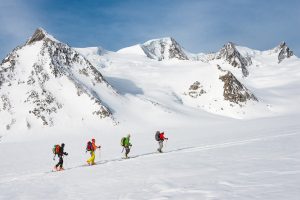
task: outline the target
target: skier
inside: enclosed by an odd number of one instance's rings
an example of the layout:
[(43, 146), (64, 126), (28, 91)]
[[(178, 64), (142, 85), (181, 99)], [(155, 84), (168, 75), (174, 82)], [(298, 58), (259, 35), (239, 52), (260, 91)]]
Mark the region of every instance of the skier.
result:
[(101, 146), (97, 146), (95, 143), (95, 139), (92, 139), (92, 142), (88, 142), (87, 149), (87, 151), (90, 151), (91, 156), (87, 161), (88, 165), (94, 165), (95, 163), (95, 152), (98, 147), (100, 150)]
[(125, 147), (125, 157), (126, 159), (129, 158), (128, 155), (130, 151), (130, 147), (133, 145), (130, 143), (130, 134), (128, 134), (127, 137), (123, 137), (121, 141), (121, 145), (123, 146), (123, 151)]
[(60, 146), (57, 154), (59, 158), (59, 162), (55, 165), (54, 169), (55, 171), (59, 171), (64, 170), (63, 165), (63, 156), (66, 155), (67, 157), (68, 153), (66, 152), (64, 152), (64, 148), (65, 144), (63, 143), (62, 142), (61, 146)]
[(160, 132), (156, 133), (158, 134), (158, 139), (156, 135), (156, 137), (159, 145), (158, 152), (162, 153), (163, 144), (164, 140), (168, 140), (169, 139), (164, 136), (164, 132)]

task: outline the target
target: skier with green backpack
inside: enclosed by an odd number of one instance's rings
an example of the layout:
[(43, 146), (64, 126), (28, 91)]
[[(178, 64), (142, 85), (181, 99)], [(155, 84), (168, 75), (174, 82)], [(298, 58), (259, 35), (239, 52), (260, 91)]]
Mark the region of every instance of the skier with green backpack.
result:
[(128, 134), (127, 137), (123, 137), (121, 140), (121, 146), (123, 146), (123, 148), (122, 153), (124, 150), (125, 148), (125, 159), (129, 158), (128, 155), (130, 151), (130, 149), (132, 145), (130, 142), (130, 134)]

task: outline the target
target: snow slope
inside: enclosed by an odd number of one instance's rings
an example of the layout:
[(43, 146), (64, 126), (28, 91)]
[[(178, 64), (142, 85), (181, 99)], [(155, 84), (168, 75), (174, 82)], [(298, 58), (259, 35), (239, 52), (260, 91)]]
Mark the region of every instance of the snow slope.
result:
[[(300, 126), (292, 117), (281, 117), (241, 122), (235, 121), (215, 124), (205, 128), (201, 123), (193, 127), (186, 126), (186, 133), (176, 129), (170, 129), (166, 134), (170, 138), (165, 147), (166, 153), (160, 154), (154, 153), (157, 144), (153, 141), (153, 134), (146, 125), (143, 132), (133, 133), (132, 141), (133, 145), (131, 154), (133, 158), (128, 160), (120, 159), (121, 149), (118, 143), (120, 134), (98, 131), (94, 136), (102, 145), (101, 160), (97, 151), (97, 165), (92, 167), (80, 167), (88, 156), (84, 152), (84, 144), (85, 138), (84, 134), (70, 137), (60, 136), (46, 140), (34, 138), (34, 142), (30, 141), (18, 143), (4, 143), (0, 145), (0, 157), (7, 161), (1, 164), (0, 183), (0, 199), (86, 199), (87, 195), (99, 199), (253, 199), (288, 199), (295, 200), (299, 197), (300, 163), (299, 147), (300, 137)], [(49, 173), (54, 163), (50, 150), (51, 144), (64, 140), (69, 157), (65, 157), (65, 166), (68, 170), (63, 172)], [(11, 145), (16, 146), (11, 150), (7, 150)], [(20, 149), (27, 149), (21, 152)]]

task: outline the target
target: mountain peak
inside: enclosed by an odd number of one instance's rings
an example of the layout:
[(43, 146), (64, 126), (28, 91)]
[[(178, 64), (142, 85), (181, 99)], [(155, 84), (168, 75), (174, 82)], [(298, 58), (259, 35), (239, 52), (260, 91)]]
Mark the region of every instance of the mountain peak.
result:
[(171, 37), (165, 37), (163, 38), (162, 38), (150, 40), (141, 45), (141, 46), (147, 57), (161, 61), (162, 60), (167, 59), (171, 59), (175, 58), (179, 60), (188, 60), (188, 58), (183, 49), (175, 39)]
[(236, 47), (236, 44), (232, 42), (229, 41), (228, 43), (224, 44), (224, 47), (227, 48), (232, 48), (232, 49)]
[(144, 43), (144, 45), (146, 45), (154, 42), (165, 43), (170, 43), (168, 44), (173, 43), (177, 43), (177, 41), (172, 37), (164, 37), (162, 38), (152, 39)]
[(243, 57), (239, 51), (237, 50), (236, 45), (232, 42), (228, 42), (228, 43), (224, 45), (222, 49), (217, 53), (216, 59), (224, 59), (230, 64), (234, 67), (237, 67), (242, 69), (242, 72), (245, 77), (248, 76), (249, 73), (247, 69), (247, 66), (251, 65), (252, 63), (251, 59), (247, 57), (248, 58)]
[(291, 50), (290, 49), (284, 40), (283, 42), (281, 42), (278, 46), (274, 48), (274, 52), (277, 53), (278, 53), (278, 63), (282, 62), (285, 58), (288, 58), (294, 55), (293, 51)]
[(51, 40), (54, 41), (58, 42), (58, 40), (57, 40), (51, 35), (46, 32), (43, 28), (40, 27), (36, 29), (34, 33), (26, 43), (26, 45), (29, 44), (31, 44), (35, 42), (40, 41), (46, 38)]

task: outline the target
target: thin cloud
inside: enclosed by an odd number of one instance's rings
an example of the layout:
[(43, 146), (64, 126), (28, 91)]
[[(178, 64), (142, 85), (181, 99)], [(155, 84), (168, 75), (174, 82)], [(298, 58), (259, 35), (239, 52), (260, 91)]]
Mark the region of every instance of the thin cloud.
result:
[(224, 43), (231, 41), (248, 47), (262, 50), (272, 48), (280, 42), (285, 39), (298, 56), (300, 49), (298, 34), (300, 25), (299, 1), (291, 0), (285, 2), (274, 0), (271, 5), (269, 2), (254, 0), (216, 0), (212, 1), (206, 0), (158, 0), (148, 1), (144, 0), (136, 1), (131, 0), (125, 1), (118, 0), (108, 1), (76, 1), (44, 0), (30, 0), (26, 1), (14, 0), (0, 3), (0, 56), (3, 57), (3, 51), (7, 52), (16, 46), (23, 43), (32, 33), (36, 27), (42, 26), (60, 40), (74, 46), (86, 47), (99, 45), (110, 50), (117, 50), (124, 47), (144, 42), (150, 39), (171, 36), (175, 38), (185, 49), (194, 53), (215, 51), (221, 48)]
[(36, 27), (35, 24), (38, 24), (38, 18), (35, 11), (28, 6), (28, 4), (25, 4), (25, 1), (15, 0), (8, 1), (1, 1), (0, 8), (0, 25), (1, 23), (0, 30), (0, 45), (1, 47), (0, 52), (1, 58), (13, 48), (25, 42), (24, 40), (31, 34)]

